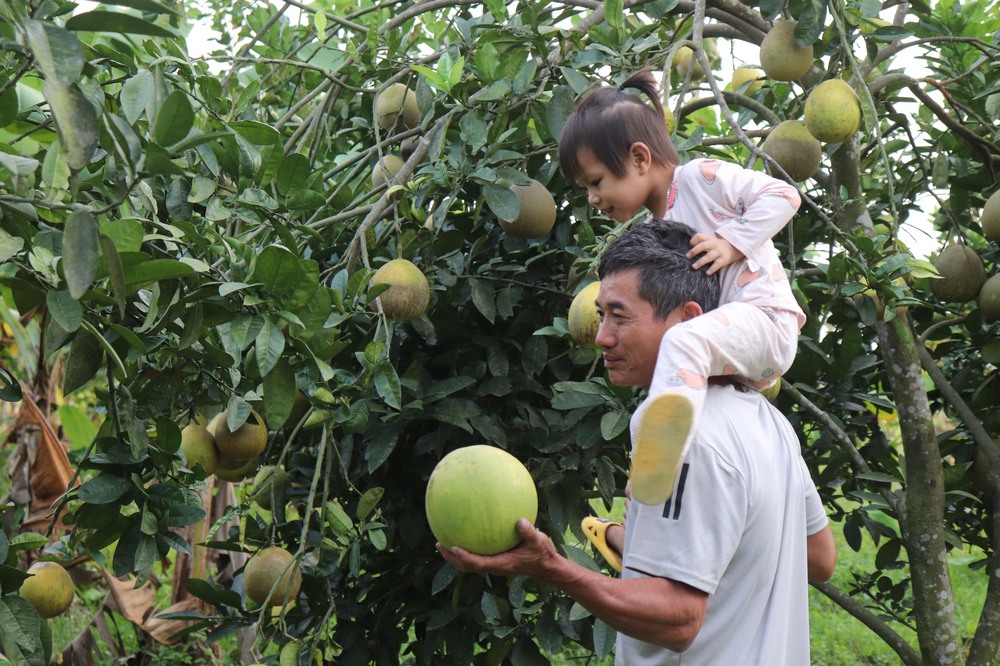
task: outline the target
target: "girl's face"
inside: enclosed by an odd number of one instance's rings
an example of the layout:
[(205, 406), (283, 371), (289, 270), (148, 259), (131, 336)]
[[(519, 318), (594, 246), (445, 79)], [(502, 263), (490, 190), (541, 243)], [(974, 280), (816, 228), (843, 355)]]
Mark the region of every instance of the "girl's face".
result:
[(624, 176), (617, 176), (587, 148), (582, 148), (577, 155), (580, 168), (580, 173), (577, 179), (578, 184), (586, 190), (588, 195), (588, 202), (606, 216), (620, 222), (625, 222), (629, 220), (646, 205), (652, 194), (651, 182), (647, 175), (649, 171), (641, 157), (637, 161), (632, 154), (626, 164), (627, 170)]

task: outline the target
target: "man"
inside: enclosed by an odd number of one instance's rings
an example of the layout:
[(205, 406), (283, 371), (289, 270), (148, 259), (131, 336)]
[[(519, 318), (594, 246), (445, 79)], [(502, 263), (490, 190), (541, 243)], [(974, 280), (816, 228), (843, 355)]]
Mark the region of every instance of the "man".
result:
[[(438, 548), (444, 558), (462, 571), (532, 576), (563, 591), (619, 632), (615, 663), (630, 666), (682, 664), (808, 665), (809, 653), (807, 580), (822, 581), (831, 577), (837, 555), (826, 517), (801, 455), (791, 424), (757, 392), (724, 380), (715, 380), (706, 390), (705, 412), (669, 499), (657, 506), (629, 503), (624, 537), (622, 578), (610, 578), (573, 563), (558, 554), (549, 538), (522, 519), (516, 528), (524, 541), (516, 548), (494, 556), (478, 556), (459, 549)], [(681, 224), (657, 220), (634, 226), (606, 249), (599, 267), (601, 285), (596, 304), (602, 319), (597, 338), (611, 382), (649, 389), (663, 332), (717, 306), (719, 291), (717, 279), (692, 269), (686, 254), (693, 231)], [(633, 431), (670, 427), (657, 413), (654, 395), (633, 415)]]

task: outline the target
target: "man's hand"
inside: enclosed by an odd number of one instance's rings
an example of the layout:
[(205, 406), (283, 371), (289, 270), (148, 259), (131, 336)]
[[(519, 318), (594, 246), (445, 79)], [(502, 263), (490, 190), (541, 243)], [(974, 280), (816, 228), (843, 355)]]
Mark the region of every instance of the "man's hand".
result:
[(494, 555), (477, 555), (458, 547), (447, 549), (439, 543), (435, 545), (443, 557), (461, 571), (509, 576), (523, 575), (543, 578), (549, 564), (553, 558), (559, 557), (549, 537), (536, 528), (526, 518), (521, 518), (515, 527), (523, 542), (511, 550)]
[(688, 259), (698, 258), (692, 265), (692, 269), (699, 269), (706, 264), (710, 264), (707, 274), (711, 275), (722, 268), (742, 259), (745, 255), (724, 239), (697, 232), (690, 241), (692, 248), (686, 255)]

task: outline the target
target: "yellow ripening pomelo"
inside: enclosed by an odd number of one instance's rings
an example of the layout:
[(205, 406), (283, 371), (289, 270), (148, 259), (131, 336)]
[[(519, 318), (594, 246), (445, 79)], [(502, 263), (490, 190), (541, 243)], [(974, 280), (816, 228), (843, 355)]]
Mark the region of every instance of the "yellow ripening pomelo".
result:
[(234, 431), (230, 430), (227, 423), (227, 411), (223, 410), (210, 424), (211, 429), (219, 455), (229, 461), (246, 461), (257, 457), (263, 452), (267, 444), (267, 427), (264, 420), (258, 412), (252, 410), (246, 421)]
[(404, 84), (398, 82), (390, 85), (376, 97), (375, 112), (378, 124), (385, 130), (391, 130), (398, 122), (402, 129), (410, 129), (416, 127), (421, 121), (421, 112), (415, 93)]
[(218, 465), (219, 455), (212, 433), (203, 425), (196, 423), (192, 423), (182, 429), (180, 450), (184, 455), (186, 468), (193, 470), (197, 464), (201, 464), (207, 474), (214, 474)]
[(273, 497), (285, 487), (287, 482), (287, 474), (283, 468), (272, 465), (264, 465), (257, 473), (252, 482), (252, 500), (263, 509), (270, 511), (273, 507)]
[[(733, 92), (741, 92), (747, 95), (751, 95), (758, 91), (763, 85), (766, 74), (762, 69), (746, 65), (743, 65), (736, 68), (733, 72), (730, 88)], [(740, 89), (746, 84), (746, 89)]]
[(946, 302), (968, 302), (976, 299), (986, 280), (985, 268), (979, 255), (969, 246), (960, 243), (948, 246), (934, 259), (933, 264), (941, 276), (930, 280), (930, 288), (935, 297)]
[(371, 285), (387, 284), (391, 286), (381, 293), (379, 297), (383, 311), (388, 318), (395, 321), (404, 321), (413, 319), (426, 312), (430, 299), (430, 290), (428, 280), (420, 269), (407, 259), (398, 258), (389, 261), (377, 270), (371, 281)]
[(36, 610), (41, 617), (47, 619), (55, 617), (65, 612), (72, 603), (74, 595), (74, 583), (65, 568), (54, 562), (40, 561), (32, 564), (26, 572), (32, 576), (23, 582), (20, 591), (20, 596), (29, 602)]
[(487, 555), (499, 553), (515, 547), (521, 540), (515, 529), (517, 521), (523, 517), (534, 523), (537, 516), (537, 492), (531, 475), (521, 462), (511, 454), (497, 447), (485, 445), (473, 445), (454, 450), (438, 462), (429, 479), (425, 496), (425, 507), (428, 521), (435, 537), (445, 548), (460, 547), (473, 553)]
[(979, 296), (979, 307), (983, 321), (989, 323), (995, 322), (1000, 320), (1000, 273), (989, 278), (981, 288)]
[(500, 226), (508, 235), (521, 238), (542, 238), (550, 232), (556, 220), (557, 209), (553, 196), (545, 186), (537, 180), (532, 179), (528, 185), (511, 185), (509, 189), (514, 193), (520, 204), (518, 216), (512, 220), (498, 219)]
[(772, 402), (776, 399), (780, 392), (782, 380), (780, 377), (770, 386), (761, 390), (761, 394), (769, 401)]
[(373, 188), (378, 188), (388, 183), (390, 186), (395, 185), (406, 185), (408, 181), (397, 179), (396, 175), (401, 170), (404, 165), (404, 160), (396, 154), (388, 154), (383, 156), (382, 160), (373, 167), (371, 177)]
[(244, 568), (243, 579), (244, 589), (248, 597), (258, 604), (263, 604), (270, 594), (269, 606), (279, 606), (295, 598), (301, 587), (302, 578), (300, 568), (293, 555), (281, 547), (271, 546), (263, 549), (251, 557)]
[(568, 327), (571, 335), (575, 342), (582, 346), (597, 346), (595, 341), (600, 323), (600, 318), (597, 311), (596, 300), (600, 287), (600, 281), (593, 281), (577, 293), (570, 306), (568, 316)]
[(771, 29), (762, 40), (760, 48), (760, 63), (767, 76), (773, 79), (781, 81), (795, 81), (804, 76), (811, 68), (813, 61), (813, 45), (802, 47), (795, 42), (794, 33), (798, 21), (792, 20), (780, 19), (775, 21)]
[(761, 150), (777, 162), (793, 181), (800, 182), (812, 176), (819, 168), (822, 156), (822, 145), (808, 130), (804, 122), (799, 120), (785, 120), (772, 130), (761, 146)]
[(704, 70), (699, 60), (694, 57), (693, 49), (684, 45), (678, 49), (675, 54), (672, 63), (679, 77), (683, 78), (687, 77), (689, 69), (691, 71), (691, 80), (698, 80), (704, 77)]
[(1000, 243), (1000, 189), (989, 197), (984, 206), (980, 218), (980, 223), (982, 227), (984, 236), (989, 240), (995, 243)]
[(843, 79), (829, 79), (817, 85), (808, 96), (804, 108), (805, 124), (811, 134), (820, 141), (828, 143), (840, 143), (848, 140), (857, 132), (861, 121), (861, 108), (859, 98), (853, 89)]

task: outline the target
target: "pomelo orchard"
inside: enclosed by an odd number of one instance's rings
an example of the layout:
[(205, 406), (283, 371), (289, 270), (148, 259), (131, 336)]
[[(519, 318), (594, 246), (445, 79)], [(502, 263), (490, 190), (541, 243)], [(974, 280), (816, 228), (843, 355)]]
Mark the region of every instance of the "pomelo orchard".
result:
[(500, 553), (515, 547), (521, 540), (516, 531), (516, 522), (523, 517), (534, 523), (537, 516), (537, 492), (531, 475), (519, 460), (502, 449), (486, 445), (472, 445), (451, 452), (438, 462), (431, 475), (426, 489), (425, 504), (427, 518), (434, 536), (446, 548), (457, 546), (473, 553), (488, 555)]
[(62, 566), (54, 562), (40, 561), (31, 565), (26, 572), (33, 575), (24, 581), (20, 589), (20, 596), (31, 604), (42, 618), (48, 619), (63, 614), (70, 606), (74, 596), (74, 585), (69, 575)]

